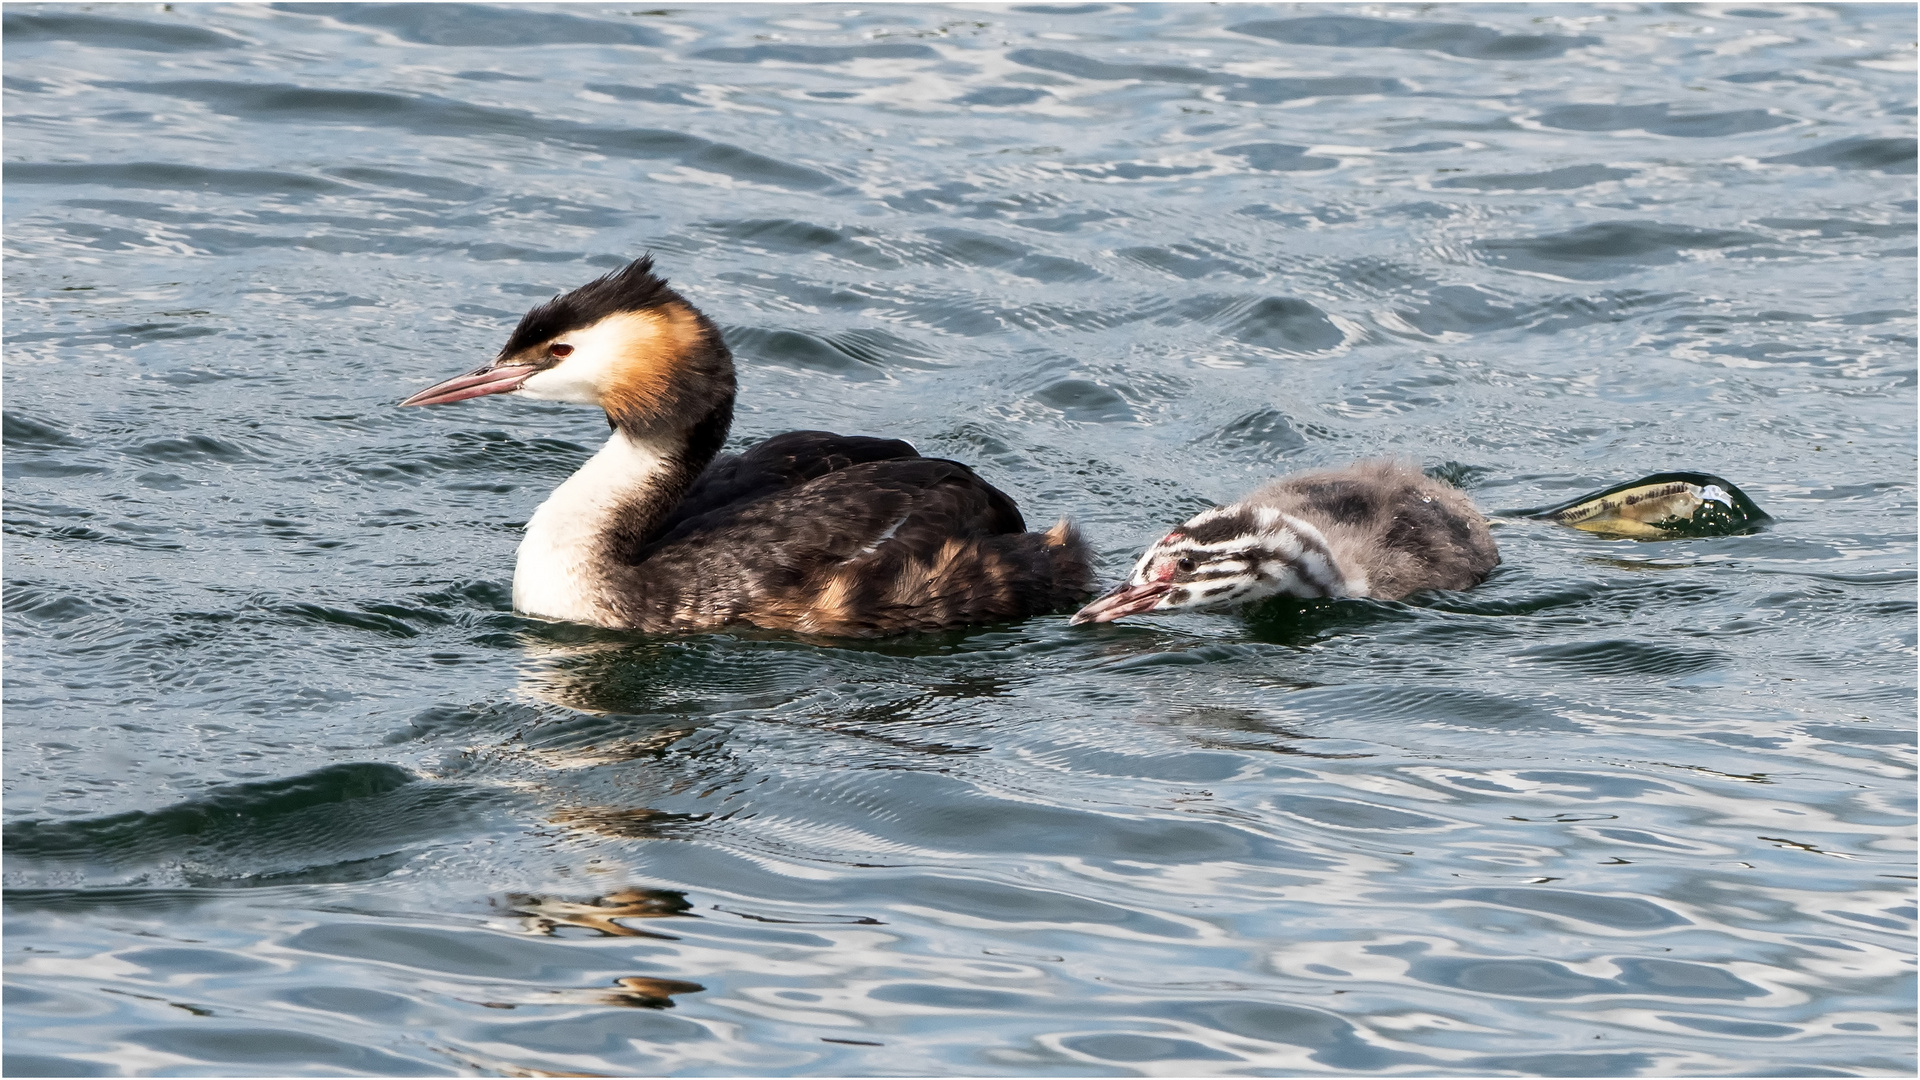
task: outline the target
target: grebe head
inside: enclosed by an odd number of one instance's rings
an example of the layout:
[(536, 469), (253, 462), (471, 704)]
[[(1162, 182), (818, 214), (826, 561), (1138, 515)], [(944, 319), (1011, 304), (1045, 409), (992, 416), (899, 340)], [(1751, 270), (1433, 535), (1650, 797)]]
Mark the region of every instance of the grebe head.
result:
[(526, 398), (601, 406), (615, 427), (640, 430), (685, 416), (696, 421), (733, 395), (734, 376), (730, 357), (714, 326), (654, 273), (650, 256), (642, 258), (528, 311), (492, 363), (429, 387), (402, 401), (401, 405), (445, 404), (487, 395), (513, 393)]
[[(1316, 530), (1269, 507), (1237, 504), (1205, 510), (1150, 546), (1121, 585), (1082, 608), (1069, 621), (1073, 624), (1108, 622), (1125, 616), (1156, 611), (1213, 609), (1246, 603), (1293, 590), (1301, 579), (1324, 575), (1328, 565), (1310, 566), (1325, 550)], [(1304, 544), (1300, 530), (1314, 533)]]

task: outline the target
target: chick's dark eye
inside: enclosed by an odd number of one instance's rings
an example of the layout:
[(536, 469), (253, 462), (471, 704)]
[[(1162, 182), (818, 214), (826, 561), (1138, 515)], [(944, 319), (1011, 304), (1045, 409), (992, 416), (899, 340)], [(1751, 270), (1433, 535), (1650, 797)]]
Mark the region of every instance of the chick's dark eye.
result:
[(1193, 571), (1195, 567), (1195, 563), (1192, 558), (1184, 557), (1177, 560), (1176, 567), (1183, 572), (1189, 572)]
[(574, 350), (574, 346), (568, 344), (556, 343), (549, 346), (548, 351), (550, 356), (557, 358), (563, 358), (571, 354)]

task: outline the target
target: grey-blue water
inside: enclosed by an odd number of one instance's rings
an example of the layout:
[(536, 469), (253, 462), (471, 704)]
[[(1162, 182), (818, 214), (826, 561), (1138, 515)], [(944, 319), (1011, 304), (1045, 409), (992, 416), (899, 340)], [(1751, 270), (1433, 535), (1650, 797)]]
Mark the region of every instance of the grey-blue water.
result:
[[(5, 10), (6, 1044), (8, 1074), (1208, 1074), (1887, 1075), (1914, 1071), (1914, 9), (1909, 6), (398, 7), (9, 4)], [(1707, 469), (1737, 482), (1779, 520), (1753, 535), (1644, 544), (1510, 520), (1499, 572), (1473, 593), (1069, 628), (1061, 616), (913, 640), (853, 644), (753, 632), (652, 639), (518, 619), (507, 597), (520, 523), (607, 432), (589, 410), (502, 399), (400, 411), (401, 396), (488, 359), (524, 308), (646, 250), (726, 331), (743, 367), (738, 443), (806, 426), (894, 436), (973, 464), (1039, 522), (1082, 521), (1113, 579), (1160, 528), (1285, 470), (1395, 453), (1445, 471), (1491, 510), (1536, 506), (1663, 468)]]

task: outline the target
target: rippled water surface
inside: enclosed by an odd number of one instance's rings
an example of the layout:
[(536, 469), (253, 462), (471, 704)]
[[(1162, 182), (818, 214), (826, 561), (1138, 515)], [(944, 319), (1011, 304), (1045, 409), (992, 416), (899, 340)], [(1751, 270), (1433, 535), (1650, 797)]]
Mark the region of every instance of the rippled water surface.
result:
[[(1914, 1067), (1914, 10), (1909, 6), (405, 7), (401, 6), (6, 6), (6, 1070), (10, 1074), (1904, 1074)], [(1508, 520), (1500, 571), (1474, 593), (1068, 628), (1062, 616), (913, 640), (854, 644), (752, 632), (655, 639), (532, 622), (510, 613), (511, 553), (531, 508), (606, 435), (592, 411), (506, 399), (399, 411), (398, 398), (488, 358), (525, 307), (646, 251), (725, 329), (743, 367), (736, 443), (803, 426), (896, 436), (975, 465), (1039, 521), (1082, 521), (1113, 578), (1157, 528), (1288, 469), (1398, 453), (1445, 472), (1492, 510), (1536, 506), (1663, 468), (1707, 469), (1738, 482), (1779, 520), (1742, 537), (1640, 544)]]

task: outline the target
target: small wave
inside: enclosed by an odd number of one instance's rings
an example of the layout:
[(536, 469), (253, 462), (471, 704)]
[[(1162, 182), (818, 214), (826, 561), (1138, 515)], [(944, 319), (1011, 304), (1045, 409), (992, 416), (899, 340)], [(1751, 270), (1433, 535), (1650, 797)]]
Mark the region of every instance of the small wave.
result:
[[(427, 449), (397, 442), (385, 448), (378, 459), (369, 461), (359, 454), (344, 454), (326, 464), (372, 479), (409, 480), (441, 474), (481, 473), (494, 478), (515, 473), (556, 480), (567, 475), (593, 452), (589, 447), (566, 440), (550, 438), (519, 438), (497, 430), (472, 430), (458, 427), (435, 436)], [(444, 423), (457, 424), (458, 419), (442, 417)]]
[(95, 590), (82, 589), (68, 585), (13, 579), (6, 581), (4, 592), (4, 608), (8, 616), (40, 624), (61, 624), (75, 622), (100, 622), (126, 610), (129, 603), (126, 598)]
[(1009, 87), (982, 87), (953, 100), (955, 104), (985, 107), (1015, 107), (1034, 103), (1050, 96), (1047, 91), (1033, 88)]
[(1565, 167), (1545, 172), (1516, 174), (1495, 174), (1452, 178), (1434, 182), (1435, 188), (1459, 188), (1502, 191), (1571, 190), (1635, 176), (1638, 171), (1597, 165)]
[[(244, 1074), (270, 1075), (285, 1066), (318, 1067), (348, 1075), (419, 1075), (426, 1063), (351, 1042), (292, 1029), (261, 1026), (203, 1025), (188, 1027), (158, 1027), (126, 1032), (128, 1043), (173, 1060), (229, 1066)], [(71, 1062), (61, 1062), (61, 1070), (46, 1075), (73, 1075)]]
[(414, 638), (420, 632), (406, 620), (413, 619), (432, 624), (450, 622), (445, 616), (431, 610), (406, 608), (395, 605), (370, 605), (364, 610), (353, 610), (312, 603), (293, 603), (270, 609), (277, 613), (305, 622), (348, 627), (398, 638)]
[(1597, 132), (1640, 130), (1653, 134), (1685, 138), (1706, 138), (1768, 130), (1796, 123), (1794, 119), (1763, 108), (1673, 115), (1667, 103), (1634, 106), (1584, 104), (1568, 105), (1546, 110), (1536, 118), (1543, 126), (1565, 130)]
[(894, 367), (925, 367), (923, 354), (903, 340), (883, 331), (874, 330), (816, 334), (798, 330), (749, 327), (727, 327), (725, 333), (730, 346), (741, 360), (828, 372), (852, 379), (887, 379)]
[[(1128, 1033), (1105, 1033), (1062, 1039), (1061, 1046), (1071, 1052), (1106, 1061), (1125, 1063), (1174, 1061), (1242, 1061), (1241, 1056), (1188, 1040), (1155, 1035)], [(1193, 1070), (1191, 1074), (1201, 1074), (1200, 1070)]]
[(155, 52), (186, 52), (242, 48), (250, 43), (236, 36), (187, 25), (68, 12), (50, 13), (29, 13), (16, 9), (6, 11), (1, 29), (10, 46), (39, 41), (65, 41), (87, 46)]
[(1360, 800), (1328, 798), (1316, 796), (1290, 795), (1276, 800), (1275, 805), (1281, 812), (1302, 818), (1316, 825), (1346, 830), (1377, 832), (1428, 831), (1446, 828), (1450, 823), (1442, 819)]
[(147, 162), (78, 164), (10, 162), (5, 166), (8, 182), (33, 184), (90, 185), (138, 189), (180, 191), (208, 191), (232, 195), (287, 194), (309, 195), (350, 191), (349, 187), (319, 177), (277, 171), (220, 169), (152, 161)]
[(1749, 232), (1640, 221), (1611, 221), (1584, 226), (1562, 233), (1527, 238), (1479, 240), (1474, 245), (1481, 257), (1493, 265), (1582, 280), (1611, 278), (1644, 267), (1664, 265), (1681, 261), (1687, 252), (1733, 249), (1762, 242), (1764, 238)]
[(868, 230), (853, 228), (836, 228), (798, 219), (769, 219), (721, 220), (703, 223), (703, 228), (734, 243), (737, 247), (786, 254), (822, 252), (869, 269), (897, 269), (903, 261), (883, 247), (877, 235)]
[(212, 462), (231, 464), (255, 459), (258, 455), (253, 451), (229, 441), (205, 435), (189, 435), (179, 437), (150, 440), (130, 449), (127, 455), (141, 461), (172, 464)]
[(1633, 957), (1614, 959), (1619, 975), (1612, 977), (1590, 976), (1553, 960), (1433, 957), (1413, 960), (1406, 974), (1414, 980), (1474, 994), (1553, 1000), (1605, 997), (1653, 997), (1667, 999), (1739, 1000), (1767, 996), (1767, 991), (1718, 966), (1682, 961)]
[(1095, 179), (1118, 179), (1122, 180), (1155, 179), (1190, 176), (1208, 171), (1205, 166), (1166, 165), (1140, 162), (1114, 162), (1095, 165), (1077, 166), (1067, 170), (1072, 174)]
[(1665, 907), (1643, 898), (1609, 896), (1564, 889), (1546, 889), (1511, 887), (1478, 887), (1445, 892), (1426, 892), (1407, 899), (1424, 903), (1454, 901), (1482, 904), (1553, 915), (1621, 930), (1638, 931), (1665, 929), (1673, 926), (1690, 925), (1692, 921)]
[[(1823, 238), (1858, 236), (1882, 239), (1898, 239), (1912, 237), (1916, 231), (1914, 221), (1883, 223), (1867, 222), (1830, 218), (1814, 219), (1769, 217), (1756, 219), (1755, 224), (1769, 228), (1796, 233), (1814, 232)], [(1911, 311), (1867, 313), (1881, 317), (1877, 321), (1883, 321), (1896, 315), (1911, 317)], [(1848, 322), (1859, 316), (1850, 316), (1839, 321)], [(1799, 316), (1801, 320), (1812, 316)]]
[(1223, 148), (1220, 153), (1244, 158), (1248, 167), (1257, 171), (1276, 172), (1295, 172), (1318, 171), (1337, 168), (1340, 163), (1338, 159), (1308, 154), (1308, 147), (1281, 143), (1250, 143)]
[(1196, 280), (1219, 274), (1230, 275), (1250, 279), (1263, 276), (1261, 271), (1246, 263), (1194, 243), (1180, 243), (1167, 246), (1143, 246), (1118, 249), (1113, 254), (1139, 264), (1185, 280)]
[(8, 823), (3, 834), (10, 881), (19, 882), (38, 871), (73, 865), (120, 879), (175, 868), (193, 881), (214, 884), (355, 862), (431, 839), (451, 829), (471, 829), (475, 817), (500, 796), (476, 789), (422, 782), (416, 773), (391, 764), (357, 763), (328, 766), (291, 778), (228, 785), (156, 811), (133, 811), (108, 817), (60, 821), (36, 820)]
[(1345, 333), (1320, 308), (1308, 301), (1291, 297), (1265, 297), (1254, 302), (1229, 326), (1229, 333), (1246, 344), (1287, 353), (1317, 353), (1336, 349), (1345, 342)]
[(1492, 695), (1456, 687), (1427, 687), (1408, 685), (1374, 684), (1306, 689), (1290, 694), (1273, 703), (1276, 711), (1293, 719), (1294, 724), (1317, 723), (1337, 718), (1366, 717), (1368, 722), (1398, 725), (1417, 723), (1473, 730), (1495, 729), (1518, 732), (1587, 732), (1586, 724), (1567, 719), (1514, 693)]
[(54, 425), (34, 419), (18, 410), (10, 409), (0, 415), (0, 438), (6, 448), (23, 450), (34, 449), (50, 449), (76, 446), (82, 444)]
[(1102, 61), (1063, 50), (1037, 49), (1018, 49), (1005, 54), (1008, 61), (1024, 66), (1099, 81), (1143, 81), (1204, 84), (1218, 81), (1222, 77), (1212, 71), (1179, 65), (1120, 63)]
[(1125, 398), (1112, 388), (1095, 381), (1084, 378), (1069, 377), (1054, 380), (1035, 392), (1034, 399), (1058, 411), (1070, 420), (1085, 423), (1116, 423), (1136, 420), (1137, 416)]
[(1470, 59), (1507, 60), (1531, 60), (1557, 58), (1571, 49), (1600, 44), (1600, 39), (1589, 35), (1511, 34), (1471, 24), (1328, 15), (1241, 23), (1227, 28), (1236, 32), (1294, 44), (1354, 48), (1392, 48), (1435, 51)]
[(1916, 140), (1909, 138), (1855, 138), (1842, 139), (1798, 152), (1760, 159), (1766, 163), (1814, 167), (1823, 166), (1854, 170), (1869, 170), (1911, 175), (1916, 171)]
[(1236, 81), (1222, 90), (1219, 96), (1228, 101), (1273, 104), (1324, 97), (1355, 97), (1402, 94), (1408, 92), (1408, 86), (1398, 79), (1368, 76), (1335, 76), (1314, 78), (1252, 78)]
[(405, 191), (410, 194), (451, 202), (468, 202), (477, 200), (490, 194), (489, 189), (444, 177), (429, 176), (387, 168), (360, 166), (344, 166), (327, 170), (328, 174), (357, 183)]
[(783, 43), (745, 47), (713, 48), (697, 51), (691, 54), (694, 58), (729, 63), (751, 64), (769, 61), (812, 65), (832, 65), (867, 59), (938, 59), (940, 54), (929, 46), (906, 43), (880, 43), (851, 46), (815, 46)]
[(1280, 455), (1289, 454), (1306, 446), (1307, 438), (1286, 414), (1272, 408), (1264, 408), (1241, 416), (1199, 441), (1224, 448), (1249, 449)]
[(1614, 640), (1541, 646), (1521, 650), (1516, 656), (1527, 661), (1552, 664), (1578, 674), (1600, 678), (1671, 677), (1693, 674), (1724, 666), (1728, 658), (1717, 651), (1685, 648), (1663, 644), (1629, 640)]
[(403, 41), (418, 44), (454, 47), (512, 48), (567, 44), (662, 46), (669, 40), (656, 31), (629, 23), (540, 10), (507, 10), (479, 4), (455, 3), (416, 4), (408, 3), (283, 3), (271, 5), (275, 10), (303, 15), (326, 17), (341, 23), (387, 30)]
[(1109, 926), (1160, 939), (1191, 940), (1196, 936), (1195, 929), (1150, 913), (1055, 890), (979, 878), (930, 875), (923, 879), (891, 881), (883, 888), (889, 900), (997, 923), (1019, 925), (1058, 925)]
[(1380, 1047), (1350, 1020), (1336, 1013), (1307, 1007), (1265, 1001), (1227, 998), (1216, 1000), (1190, 1000), (1170, 1002), (1152, 1011), (1162, 1017), (1206, 1031), (1224, 1033), (1259, 1044), (1282, 1044), (1305, 1048), (1310, 1058), (1337, 1072), (1384, 1071), (1394, 1066), (1431, 1069), (1431, 1061), (1424, 1056)]
[(1223, 100), (1270, 104), (1322, 97), (1340, 97), (1403, 93), (1408, 88), (1397, 79), (1355, 75), (1299, 78), (1264, 78), (1240, 76), (1182, 65), (1107, 62), (1064, 50), (1022, 49), (1007, 53), (1007, 60), (1023, 66), (1094, 81), (1123, 81), (1218, 86)]
[(1079, 261), (1043, 253), (1017, 241), (973, 230), (950, 227), (924, 229), (924, 235), (934, 243), (931, 250), (937, 258), (969, 265), (996, 269), (1016, 276), (1040, 281), (1071, 282), (1095, 280), (1103, 275)]
[(1109, 5), (1097, 3), (1051, 5), (1047, 4), (1025, 5), (1013, 7), (1014, 11), (1025, 13), (1058, 16), (1065, 16), (1095, 14), (1111, 10)]
[(425, 94), (313, 88), (284, 83), (250, 83), (209, 80), (182, 80), (161, 82), (123, 82), (103, 84), (114, 88), (197, 101), (221, 113), (267, 123), (322, 123), (378, 126), (426, 135), (495, 138), (504, 135), (591, 149), (611, 156), (644, 159), (676, 159), (689, 166), (748, 181), (797, 190), (824, 191), (841, 189), (841, 182), (820, 171), (693, 135), (664, 129), (603, 127), (541, 116), (518, 110), (478, 105)]
[[(145, 525), (122, 519), (107, 526), (111, 532), (81, 522), (97, 522), (98, 516), (95, 511), (65, 505), (24, 503), (16, 499), (7, 502), (8, 514), (5, 527), (8, 535), (21, 538), (40, 537), (56, 541), (121, 546), (152, 551), (180, 551), (185, 546), (171, 537), (178, 535), (178, 529)], [(45, 471), (54, 475), (80, 476), (79, 467)], [(25, 470), (25, 475), (37, 475), (37, 470)], [(13, 471), (13, 462), (7, 465)]]

